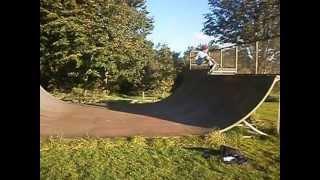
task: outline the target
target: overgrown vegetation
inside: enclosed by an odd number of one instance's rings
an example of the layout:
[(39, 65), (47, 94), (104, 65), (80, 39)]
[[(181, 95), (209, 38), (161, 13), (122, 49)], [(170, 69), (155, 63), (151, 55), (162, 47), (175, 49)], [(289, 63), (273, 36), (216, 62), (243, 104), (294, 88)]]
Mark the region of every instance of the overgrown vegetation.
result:
[(253, 1), (241, 0), (207, 0), (210, 8), (210, 12), (205, 15), (206, 22), (204, 24), (203, 30), (205, 34), (214, 36), (217, 38), (212, 42), (217, 43), (251, 43), (257, 41), (265, 40), (274, 37), (280, 37), (280, 0), (257, 0)]

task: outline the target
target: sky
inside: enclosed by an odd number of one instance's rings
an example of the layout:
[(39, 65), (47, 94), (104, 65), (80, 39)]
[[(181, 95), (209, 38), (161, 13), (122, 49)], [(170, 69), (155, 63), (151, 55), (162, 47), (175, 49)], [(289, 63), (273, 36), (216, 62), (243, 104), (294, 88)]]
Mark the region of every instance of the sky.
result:
[(184, 52), (188, 46), (196, 46), (200, 44), (208, 43), (213, 38), (205, 35), (201, 32), (205, 20), (203, 15), (209, 12), (208, 0), (146, 0), (147, 4), (147, 9), (150, 13), (149, 16), (154, 18), (154, 28), (151, 35), (147, 37), (149, 40), (153, 41), (156, 46), (159, 43), (164, 43), (168, 45), (173, 51), (180, 52)]

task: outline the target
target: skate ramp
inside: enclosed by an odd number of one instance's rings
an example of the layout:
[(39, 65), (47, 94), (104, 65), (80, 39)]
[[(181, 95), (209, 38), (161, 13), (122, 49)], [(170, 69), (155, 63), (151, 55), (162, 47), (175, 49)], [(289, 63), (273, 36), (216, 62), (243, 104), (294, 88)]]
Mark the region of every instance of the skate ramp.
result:
[(62, 101), (53, 97), (40, 86), (40, 130), (41, 136), (83, 137), (84, 136), (104, 137), (127, 136), (141, 135), (144, 136), (174, 136), (179, 135), (202, 134), (206, 133), (213, 129), (224, 129), (229, 128), (244, 120), (261, 105), (270, 92), (276, 81), (276, 75), (229, 75), (209, 76), (202, 70), (187, 71), (182, 76), (181, 83), (175, 90), (173, 94), (167, 98), (159, 102), (142, 104), (130, 104), (124, 105), (120, 103), (110, 102), (103, 107), (75, 104)]

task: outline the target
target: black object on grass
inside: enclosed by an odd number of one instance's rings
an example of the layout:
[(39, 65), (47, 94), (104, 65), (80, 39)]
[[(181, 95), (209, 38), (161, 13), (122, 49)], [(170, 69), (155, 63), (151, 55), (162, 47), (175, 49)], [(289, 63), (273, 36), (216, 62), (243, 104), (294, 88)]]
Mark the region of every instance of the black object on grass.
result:
[(247, 162), (247, 158), (238, 150), (234, 148), (223, 145), (221, 146), (220, 147), (220, 155), (222, 159), (223, 162), (227, 164), (236, 164), (234, 163), (241, 164), (245, 164), (243, 163)]

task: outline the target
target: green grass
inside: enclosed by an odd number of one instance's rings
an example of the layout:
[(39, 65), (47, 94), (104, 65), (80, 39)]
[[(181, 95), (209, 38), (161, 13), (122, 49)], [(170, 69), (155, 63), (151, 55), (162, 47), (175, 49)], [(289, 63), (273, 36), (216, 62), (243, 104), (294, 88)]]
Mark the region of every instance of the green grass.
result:
[(87, 91), (86, 95), (83, 95), (82, 90), (77, 90), (81, 92), (73, 91), (70, 93), (66, 93), (55, 91), (51, 93), (51, 94), (59, 99), (76, 103), (88, 103), (86, 104), (95, 103), (102, 104), (107, 101), (126, 101), (129, 103), (142, 103), (155, 102), (160, 100), (168, 96), (168, 94), (164, 94), (167, 96), (161, 97), (157, 97), (145, 95), (143, 99), (141, 94), (141, 96), (131, 96), (120, 94), (110, 94), (99, 92), (91, 91)]
[[(185, 136), (187, 137), (153, 138), (136, 137), (128, 138), (108, 138), (104, 139), (90, 138), (81, 138), (67, 139), (55, 137), (40, 140), (41, 147), (41, 179), (153, 179), (178, 179), (176, 180), (188, 179), (279, 179), (280, 159), (280, 140), (276, 133), (276, 121), (277, 117), (278, 103), (274, 102), (266, 102), (257, 111), (253, 116), (253, 122), (258, 128), (271, 134), (271, 137), (264, 137), (252, 134), (244, 127), (237, 127), (232, 130), (222, 134), (215, 131), (204, 136)], [(209, 158), (203, 157), (203, 148), (218, 151), (221, 144), (229, 145), (237, 148), (250, 159), (248, 163), (244, 165), (228, 165), (221, 162), (218, 155), (213, 155)]]

